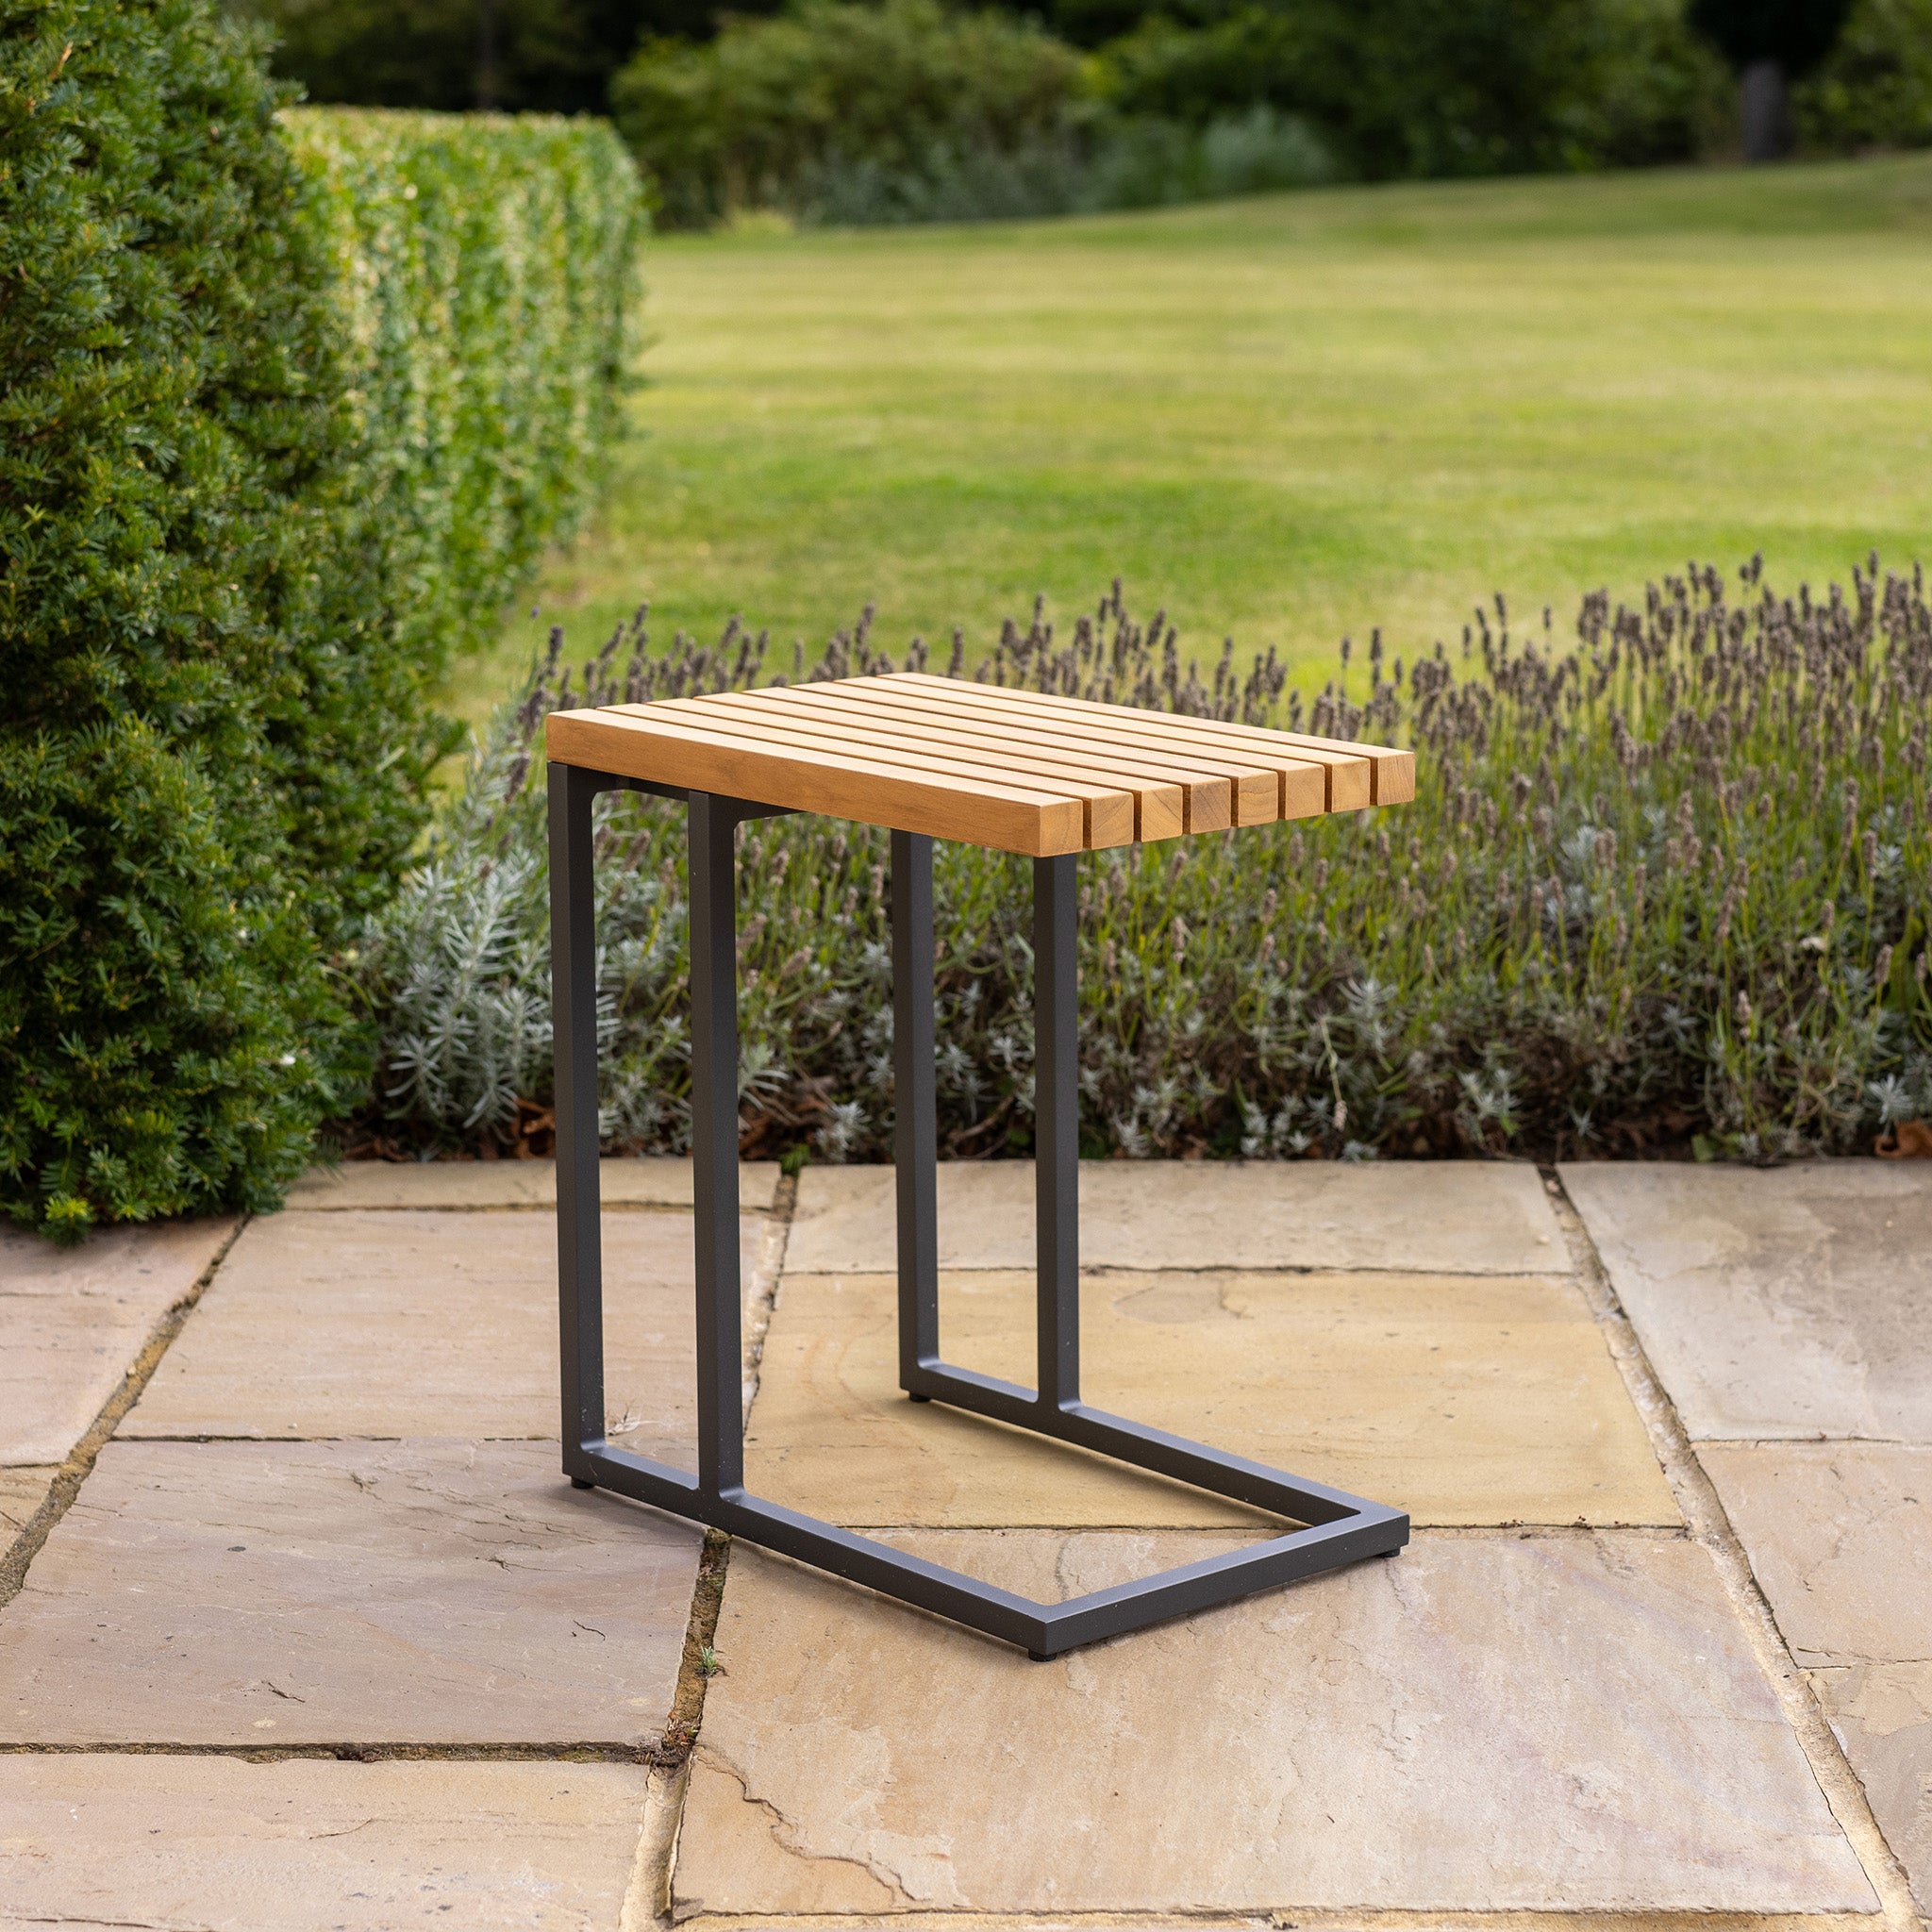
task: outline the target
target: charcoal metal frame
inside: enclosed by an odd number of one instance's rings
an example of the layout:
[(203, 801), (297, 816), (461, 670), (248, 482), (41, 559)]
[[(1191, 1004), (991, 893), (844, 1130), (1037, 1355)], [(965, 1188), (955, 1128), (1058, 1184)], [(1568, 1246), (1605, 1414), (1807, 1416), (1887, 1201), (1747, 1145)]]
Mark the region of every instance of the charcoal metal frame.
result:
[[(938, 1351), (934, 954), (931, 839), (894, 830), (891, 840), (900, 1385), (915, 1402), (934, 1400), (1092, 1451), (1305, 1525), (1244, 1548), (1058, 1604), (1035, 1602), (749, 1493), (743, 1489), (737, 1089), (735, 833), (739, 824), (784, 809), (552, 762), (549, 771), (563, 1466), (577, 1488), (599, 1487), (720, 1529), (1024, 1648), (1037, 1659), (1402, 1547), (1409, 1539), (1407, 1514), (1087, 1407), (1079, 1398), (1076, 855), (1035, 859), (1038, 1389), (1027, 1389), (945, 1363)], [(610, 1445), (604, 1416), (592, 801), (600, 791), (637, 789), (688, 808), (696, 1288), (698, 1471), (695, 1476)]]

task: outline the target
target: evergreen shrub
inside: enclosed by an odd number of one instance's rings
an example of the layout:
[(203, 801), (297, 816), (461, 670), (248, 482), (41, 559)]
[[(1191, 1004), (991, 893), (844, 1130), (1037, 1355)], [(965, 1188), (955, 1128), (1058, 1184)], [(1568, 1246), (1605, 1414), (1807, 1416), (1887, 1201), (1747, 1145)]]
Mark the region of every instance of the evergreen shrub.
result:
[[(534, 358), (496, 317), (494, 304), (573, 242), (528, 226), (537, 195), (505, 193), (507, 167), (471, 163), (425, 125), (330, 196), (359, 125), (291, 152), (257, 42), (202, 0), (0, 0), (0, 1206), (12, 1220), (69, 1238), (92, 1222), (270, 1204), (308, 1156), (315, 1124), (367, 1081), (369, 1042), (344, 992), (342, 949), (391, 891), (424, 819), (427, 771), (447, 739), (431, 713), (435, 675), (540, 544), (580, 508), (608, 426), (631, 262), (611, 245), (565, 286), (574, 316)], [(609, 204), (577, 216), (577, 233), (636, 234), (638, 189), (612, 136), (587, 128), (575, 138), (597, 150), (567, 192)], [(422, 239), (386, 210), (358, 225), (346, 199), (443, 206), (467, 164), (494, 197), (489, 220)], [(604, 395), (562, 413), (553, 439), (547, 413), (592, 380)], [(455, 384), (436, 373), (473, 347), (485, 366)], [(536, 445), (503, 451), (499, 416)]]
[[(1242, 672), (1228, 645), (1208, 677), (1185, 667), (1165, 617), (1136, 624), (1115, 591), (1063, 641), (1042, 619), (1009, 626), (980, 676), (1108, 701), (1415, 746), (1420, 793), (1412, 806), (1084, 855), (1080, 866), (1082, 1137), (1090, 1155), (1291, 1157), (1690, 1153), (1756, 1159), (1870, 1149), (1881, 1131), (1932, 1114), (1931, 612), (1920, 573), (1880, 575), (1875, 558), (1844, 592), (1774, 594), (1754, 559), (1733, 586), (1707, 566), (1664, 578), (1630, 608), (1587, 597), (1571, 637), (1514, 625), (1500, 596), (1451, 645), (1390, 664), (1379, 636), (1309, 703), (1289, 692), (1272, 652)], [(519, 701), (501, 711), (420, 869), (371, 931), (361, 986), (384, 1036), (378, 1092), (351, 1146), (386, 1155), (542, 1151), (552, 1086), (541, 721), (558, 706), (663, 698), (773, 681), (762, 636), (647, 653), (641, 617), (582, 669), (562, 670), (560, 632)], [(748, 1153), (889, 1159), (892, 1105), (888, 835), (801, 815), (749, 824), (741, 834), (741, 1142)], [(602, 1129), (612, 1149), (678, 1150), (688, 1142), (687, 909), (683, 813), (631, 793), (597, 804)], [(1027, 1152), (1033, 1130), (1027, 862), (963, 844), (936, 847), (941, 1146), (953, 1158)], [(860, 625), (789, 678), (858, 675), (894, 668)]]
[(611, 83), (614, 117), (661, 192), (666, 217), (682, 225), (703, 225), (741, 209), (773, 208), (810, 218), (814, 176), (859, 168), (918, 179), (964, 153), (1017, 155), (1064, 138), (1089, 89), (1080, 55), (1046, 33), (995, 8), (950, 14), (935, 0), (803, 0), (775, 19), (731, 18), (707, 45), (648, 40)]

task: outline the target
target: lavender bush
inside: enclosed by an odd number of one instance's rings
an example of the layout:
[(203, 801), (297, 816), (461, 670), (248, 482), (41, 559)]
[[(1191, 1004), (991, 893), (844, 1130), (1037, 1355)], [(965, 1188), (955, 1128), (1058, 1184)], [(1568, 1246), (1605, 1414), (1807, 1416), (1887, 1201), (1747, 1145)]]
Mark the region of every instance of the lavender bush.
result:
[[(1231, 641), (1208, 676), (1182, 663), (1164, 614), (1138, 625), (1115, 591), (1062, 641), (1038, 608), (1028, 628), (1010, 624), (976, 676), (1115, 702), (1415, 745), (1421, 779), (1413, 806), (1090, 855), (1081, 859), (1083, 1141), (1090, 1153), (1133, 1156), (1613, 1155), (1682, 1148), (1748, 1159), (1863, 1149), (1897, 1121), (1932, 1115), (1926, 742), (1932, 709), (1932, 621), (1921, 573), (1880, 576), (1875, 557), (1845, 593), (1774, 595), (1754, 558), (1732, 593), (1711, 567), (1663, 578), (1636, 608), (1586, 597), (1572, 639), (1515, 629), (1500, 595), (1450, 647), (1390, 663), (1379, 635), (1306, 706), (1270, 653), (1238, 669)], [(357, 968), (386, 1041), (378, 1090), (351, 1143), (388, 1154), (541, 1149), (550, 1079), (541, 724), (548, 709), (772, 683), (766, 640), (732, 625), (716, 646), (650, 651), (642, 612), (572, 679), (558, 632), (522, 696), (497, 717), (410, 888), (370, 931)], [(834, 1159), (888, 1158), (891, 1120), (888, 836), (871, 828), (806, 817), (758, 822), (740, 835), (743, 1147)], [(611, 1147), (675, 1151), (688, 1135), (683, 815), (669, 806), (615, 794), (598, 809), (603, 1130)], [(1031, 1146), (1032, 1041), (1026, 861), (964, 845), (938, 846), (941, 1147), (954, 1158), (1025, 1153)], [(795, 648), (791, 679), (889, 672), (866, 616), (810, 662)]]

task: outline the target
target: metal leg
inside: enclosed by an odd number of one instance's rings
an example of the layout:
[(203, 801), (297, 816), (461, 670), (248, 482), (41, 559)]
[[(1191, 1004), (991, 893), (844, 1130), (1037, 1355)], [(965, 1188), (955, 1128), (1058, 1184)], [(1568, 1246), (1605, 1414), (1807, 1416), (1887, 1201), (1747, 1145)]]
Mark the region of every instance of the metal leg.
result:
[[(550, 768), (564, 1470), (579, 1487), (600, 1487), (740, 1537), (1015, 1644), (1039, 1659), (1403, 1546), (1409, 1538), (1406, 1514), (1090, 1407), (1078, 1399), (1076, 876), (1072, 857), (1035, 862), (1037, 1153), (1040, 1227), (1040, 1388), (1026, 1389), (946, 1364), (937, 1352), (930, 841), (893, 835), (893, 911), (902, 1382), (909, 1393), (1037, 1432), (1248, 1504), (1301, 1525), (1241, 1550), (1058, 1604), (1037, 1603), (743, 1491), (739, 1324), (734, 866), (735, 824), (775, 808), (554, 765)], [(590, 803), (597, 791), (629, 785), (686, 801), (690, 812), (700, 1467), (697, 1476), (613, 1447), (604, 1439), (598, 1207), (594, 946)]]
[(899, 1298), (898, 1315), (901, 1384), (917, 1402), (930, 1399), (913, 1389), (914, 1377), (939, 1360), (937, 1290), (935, 1031), (934, 1011), (935, 959), (931, 839), (895, 830), (891, 836), (891, 901), (894, 1021), (894, 1138)]
[(591, 807), (596, 791), (607, 788), (599, 774), (553, 764), (548, 791), (552, 926), (555, 1092), (561, 1381), (561, 1423), (565, 1471), (579, 1487), (591, 1487), (590, 1446), (604, 1438), (601, 1245), (599, 1220), (595, 949)]
[(739, 818), (731, 801), (693, 791), (689, 800), (689, 855), (691, 1026), (691, 1110), (695, 1215), (698, 1449), (700, 1486), (712, 1494), (742, 1491), (742, 1391), (738, 1173), (738, 1047), (736, 1011), (735, 837)]
[(1077, 909), (1076, 855), (1034, 860), (1035, 1040), (1038, 1393), (1041, 1407), (1062, 1410), (1079, 1402), (1078, 1160), (1078, 1058), (1076, 945)]

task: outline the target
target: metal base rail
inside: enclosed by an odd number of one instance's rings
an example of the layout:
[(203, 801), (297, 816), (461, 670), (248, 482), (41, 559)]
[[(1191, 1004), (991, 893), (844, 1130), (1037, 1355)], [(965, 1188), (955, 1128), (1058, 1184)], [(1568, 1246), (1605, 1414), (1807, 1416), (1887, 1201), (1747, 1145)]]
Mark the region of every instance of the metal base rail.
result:
[[(945, 1363), (939, 1356), (932, 841), (895, 830), (891, 849), (900, 1384), (914, 1401), (935, 1401), (1058, 1440), (1282, 1517), (1301, 1527), (1236, 1551), (1057, 1604), (1036, 1602), (746, 1492), (743, 1485), (739, 1247), (735, 841), (737, 824), (781, 809), (556, 763), (549, 766), (563, 1467), (577, 1488), (602, 1487), (688, 1520), (700, 1522), (1019, 1646), (1038, 1659), (1402, 1547), (1409, 1539), (1407, 1514), (1090, 1407), (1079, 1399), (1076, 857), (1035, 859), (1038, 1388), (1026, 1389)], [(600, 791), (639, 790), (686, 804), (689, 824), (699, 1469), (695, 1476), (609, 1445), (604, 1421), (592, 802)]]

